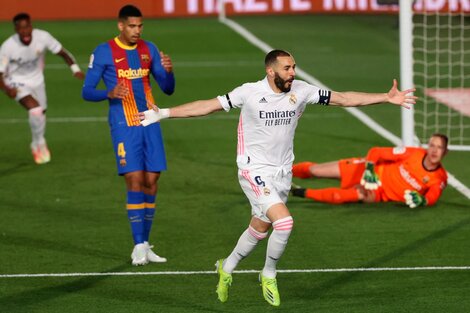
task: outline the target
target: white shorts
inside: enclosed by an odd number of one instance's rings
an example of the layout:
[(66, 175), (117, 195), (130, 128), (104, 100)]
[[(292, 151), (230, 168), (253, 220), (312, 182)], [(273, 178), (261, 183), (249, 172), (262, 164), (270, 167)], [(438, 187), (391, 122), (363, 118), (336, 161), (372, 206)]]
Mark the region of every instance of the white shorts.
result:
[(38, 85), (32, 85), (16, 82), (8, 82), (8, 85), (17, 89), (17, 94), (15, 100), (19, 102), (23, 98), (30, 95), (38, 102), (41, 107), (45, 110), (47, 109), (47, 100), (45, 88), (45, 84), (44, 82)]
[(257, 170), (239, 169), (238, 173), (239, 181), (241, 187), (250, 202), (252, 209), (252, 215), (266, 222), (271, 223), (266, 214), (269, 208), (278, 203), (286, 203), (291, 186), (292, 176), (292, 171), (285, 174), (278, 174)]

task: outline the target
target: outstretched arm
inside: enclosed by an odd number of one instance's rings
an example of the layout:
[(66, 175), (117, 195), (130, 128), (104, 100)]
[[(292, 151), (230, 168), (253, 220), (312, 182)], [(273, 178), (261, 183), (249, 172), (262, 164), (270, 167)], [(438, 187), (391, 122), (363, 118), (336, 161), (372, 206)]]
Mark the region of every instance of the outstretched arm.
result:
[(204, 116), (217, 111), (223, 110), (221, 105), (217, 98), (206, 100), (200, 100), (180, 105), (169, 109), (169, 113), (171, 118), (180, 118), (191, 117)]
[(330, 105), (336, 105), (349, 107), (350, 106), (361, 106), (382, 103), (389, 103), (393, 104), (407, 108), (410, 108), (409, 104), (415, 104), (417, 97), (409, 94), (416, 90), (413, 88), (401, 91), (397, 88), (397, 82), (394, 78), (392, 88), (386, 93), (373, 93), (351, 92), (332, 92), (330, 101)]
[(79, 79), (84, 79), (85, 76), (76, 63), (75, 59), (71, 53), (64, 48), (63, 48), (56, 54), (60, 56), (61, 56), (70, 68), (74, 76)]
[(9, 97), (13, 99), (15, 98), (17, 94), (17, 90), (16, 88), (12, 88), (5, 84), (4, 81), (4, 77), (2, 72), (0, 72), (0, 90), (3, 90), (6, 94)]
[(217, 98), (207, 100), (200, 100), (184, 104), (172, 108), (158, 109), (155, 105), (152, 110), (148, 110), (137, 114), (136, 118), (140, 120), (142, 125), (146, 126), (150, 124), (158, 122), (163, 119), (168, 118), (181, 118), (203, 116), (207, 115), (214, 112), (224, 110), (221, 104)]
[[(0, 49), (0, 90), (4, 91), (7, 96), (13, 99), (16, 97), (17, 93), (17, 89), (11, 87), (6, 84), (5, 85), (4, 77), (4, 73), (6, 73), (10, 60), (9, 56), (7, 56), (4, 50), (5, 49)], [(3, 48), (4, 46), (0, 47)]]
[(368, 152), (366, 157), (366, 161), (374, 163), (385, 162), (390, 161), (397, 162), (407, 158), (418, 150), (420, 148), (408, 147), (372, 147)]

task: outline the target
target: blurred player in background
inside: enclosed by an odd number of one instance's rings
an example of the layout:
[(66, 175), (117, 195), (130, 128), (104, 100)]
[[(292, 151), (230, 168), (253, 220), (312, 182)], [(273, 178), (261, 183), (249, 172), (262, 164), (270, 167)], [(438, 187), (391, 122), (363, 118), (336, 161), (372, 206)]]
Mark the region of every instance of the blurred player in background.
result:
[(441, 163), (442, 160), (447, 153), (448, 138), (442, 134), (433, 134), (429, 141), (428, 149), (413, 147), (375, 147), (370, 150), (365, 158), (353, 158), (318, 164), (311, 162), (298, 163), (293, 166), (293, 176), (300, 178), (333, 178), (341, 180), (341, 188), (309, 189), (293, 186), (291, 193), (295, 196), (308, 198), (315, 201), (336, 204), (351, 202), (386, 202), (391, 201), (404, 202), (411, 208), (422, 206), (429, 206), (436, 203), (447, 184), (447, 174)]
[[(134, 248), (131, 255), (133, 265), (144, 265), (150, 262), (166, 262), (166, 258), (160, 257), (153, 252), (149, 243), (149, 236), (155, 212), (155, 202), (157, 191), (157, 183), (161, 171), (166, 170), (166, 159), (160, 127), (158, 123), (146, 128), (142, 127), (139, 122), (133, 120), (136, 113), (146, 110), (154, 104), (150, 83), (150, 73), (155, 78), (162, 91), (169, 95), (173, 93), (175, 86), (172, 63), (170, 58), (158, 50), (153, 43), (140, 39), (143, 28), (143, 18), (139, 9), (131, 5), (126, 5), (119, 10), (118, 23), (119, 35), (105, 43), (98, 46), (92, 54), (82, 93), (84, 99), (90, 101), (109, 100), (109, 122), (114, 150), (119, 174), (124, 176), (127, 187), (127, 210), (134, 242)], [(102, 78), (107, 90), (98, 90), (97, 86)]]
[(294, 80), (296, 63), (288, 52), (280, 50), (273, 50), (266, 55), (265, 60), (266, 77), (258, 82), (245, 84), (222, 96), (212, 99), (192, 102), (168, 109), (155, 109), (138, 114), (142, 124), (147, 125), (165, 118), (200, 116), (223, 110), (228, 111), (234, 108), (241, 108), (238, 130), (238, 142), (237, 159), (239, 183), (250, 202), (252, 210), (252, 217), (248, 228), (244, 231), (234, 249), (226, 259), (219, 260), (216, 264), (219, 280), (216, 291), (221, 302), (227, 301), (229, 288), (232, 282), (232, 273), (240, 261), (249, 255), (260, 241), (268, 237), (268, 231), (272, 226), (273, 230), (269, 237), (264, 267), (260, 274), (263, 296), (268, 303), (274, 306), (280, 306), (280, 297), (277, 285), (276, 274), (277, 263), (285, 249), (293, 227), (293, 219), (286, 205), (292, 179), (293, 145), (294, 134), (299, 119), (307, 104), (351, 106), (360, 106), (384, 102), (405, 106), (414, 103), (416, 97), (406, 95), (414, 90), (398, 91), (395, 80), (390, 92), (377, 94), (352, 92), (337, 92), (321, 89), (302, 81)]
[(47, 101), (43, 71), (45, 54), (47, 50), (62, 57), (69, 66), (74, 76), (82, 80), (85, 76), (81, 71), (72, 54), (65, 49), (52, 35), (43, 30), (33, 28), (30, 16), (26, 13), (19, 13), (12, 19), (16, 33), (7, 39), (0, 48), (0, 89), (4, 91), (7, 96), (19, 102), (28, 112), (32, 138), (31, 148), (34, 160), (38, 164), (43, 164), (50, 161), (50, 155), (45, 138)]

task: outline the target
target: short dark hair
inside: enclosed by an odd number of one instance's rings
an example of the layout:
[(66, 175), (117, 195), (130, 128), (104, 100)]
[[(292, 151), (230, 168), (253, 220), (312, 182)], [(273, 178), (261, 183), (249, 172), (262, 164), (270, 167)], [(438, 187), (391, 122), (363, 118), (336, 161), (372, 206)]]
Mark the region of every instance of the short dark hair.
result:
[(26, 20), (30, 21), (31, 19), (29, 14), (27, 13), (22, 13), (24, 12), (20, 13), (14, 16), (12, 20), (15, 25), (20, 21), (22, 20)]
[(448, 138), (445, 134), (439, 133), (436, 133), (432, 134), (431, 138), (433, 137), (437, 137), (441, 139), (444, 145), (446, 150), (448, 149)]
[(121, 8), (118, 15), (118, 19), (122, 20), (126, 20), (129, 17), (142, 17), (142, 13), (141, 12), (136, 6), (132, 5), (128, 4), (130, 5), (126, 5)]
[(286, 51), (277, 49), (269, 52), (265, 57), (265, 67), (270, 66), (276, 62), (278, 57), (283, 57), (288, 56), (286, 57), (291, 57), (291, 54)]

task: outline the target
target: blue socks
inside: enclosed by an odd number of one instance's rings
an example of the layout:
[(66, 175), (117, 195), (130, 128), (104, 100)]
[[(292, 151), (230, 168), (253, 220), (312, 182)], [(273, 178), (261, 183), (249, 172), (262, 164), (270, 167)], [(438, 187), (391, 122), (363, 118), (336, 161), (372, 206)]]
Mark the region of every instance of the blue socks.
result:
[(149, 236), (152, 225), (155, 212), (155, 203), (156, 197), (155, 195), (151, 195), (145, 194), (144, 197), (145, 202), (144, 227), (144, 241), (149, 241)]
[(145, 196), (143, 192), (139, 192), (127, 191), (127, 211), (133, 237), (135, 245), (142, 243), (149, 238), (147, 233), (147, 239), (145, 237), (144, 225), (145, 209)]
[(155, 210), (155, 205), (156, 195), (148, 195), (140, 192), (127, 191), (127, 211), (133, 237), (134, 241), (134, 244), (139, 244), (145, 241), (149, 242), (149, 235), (152, 227)]

